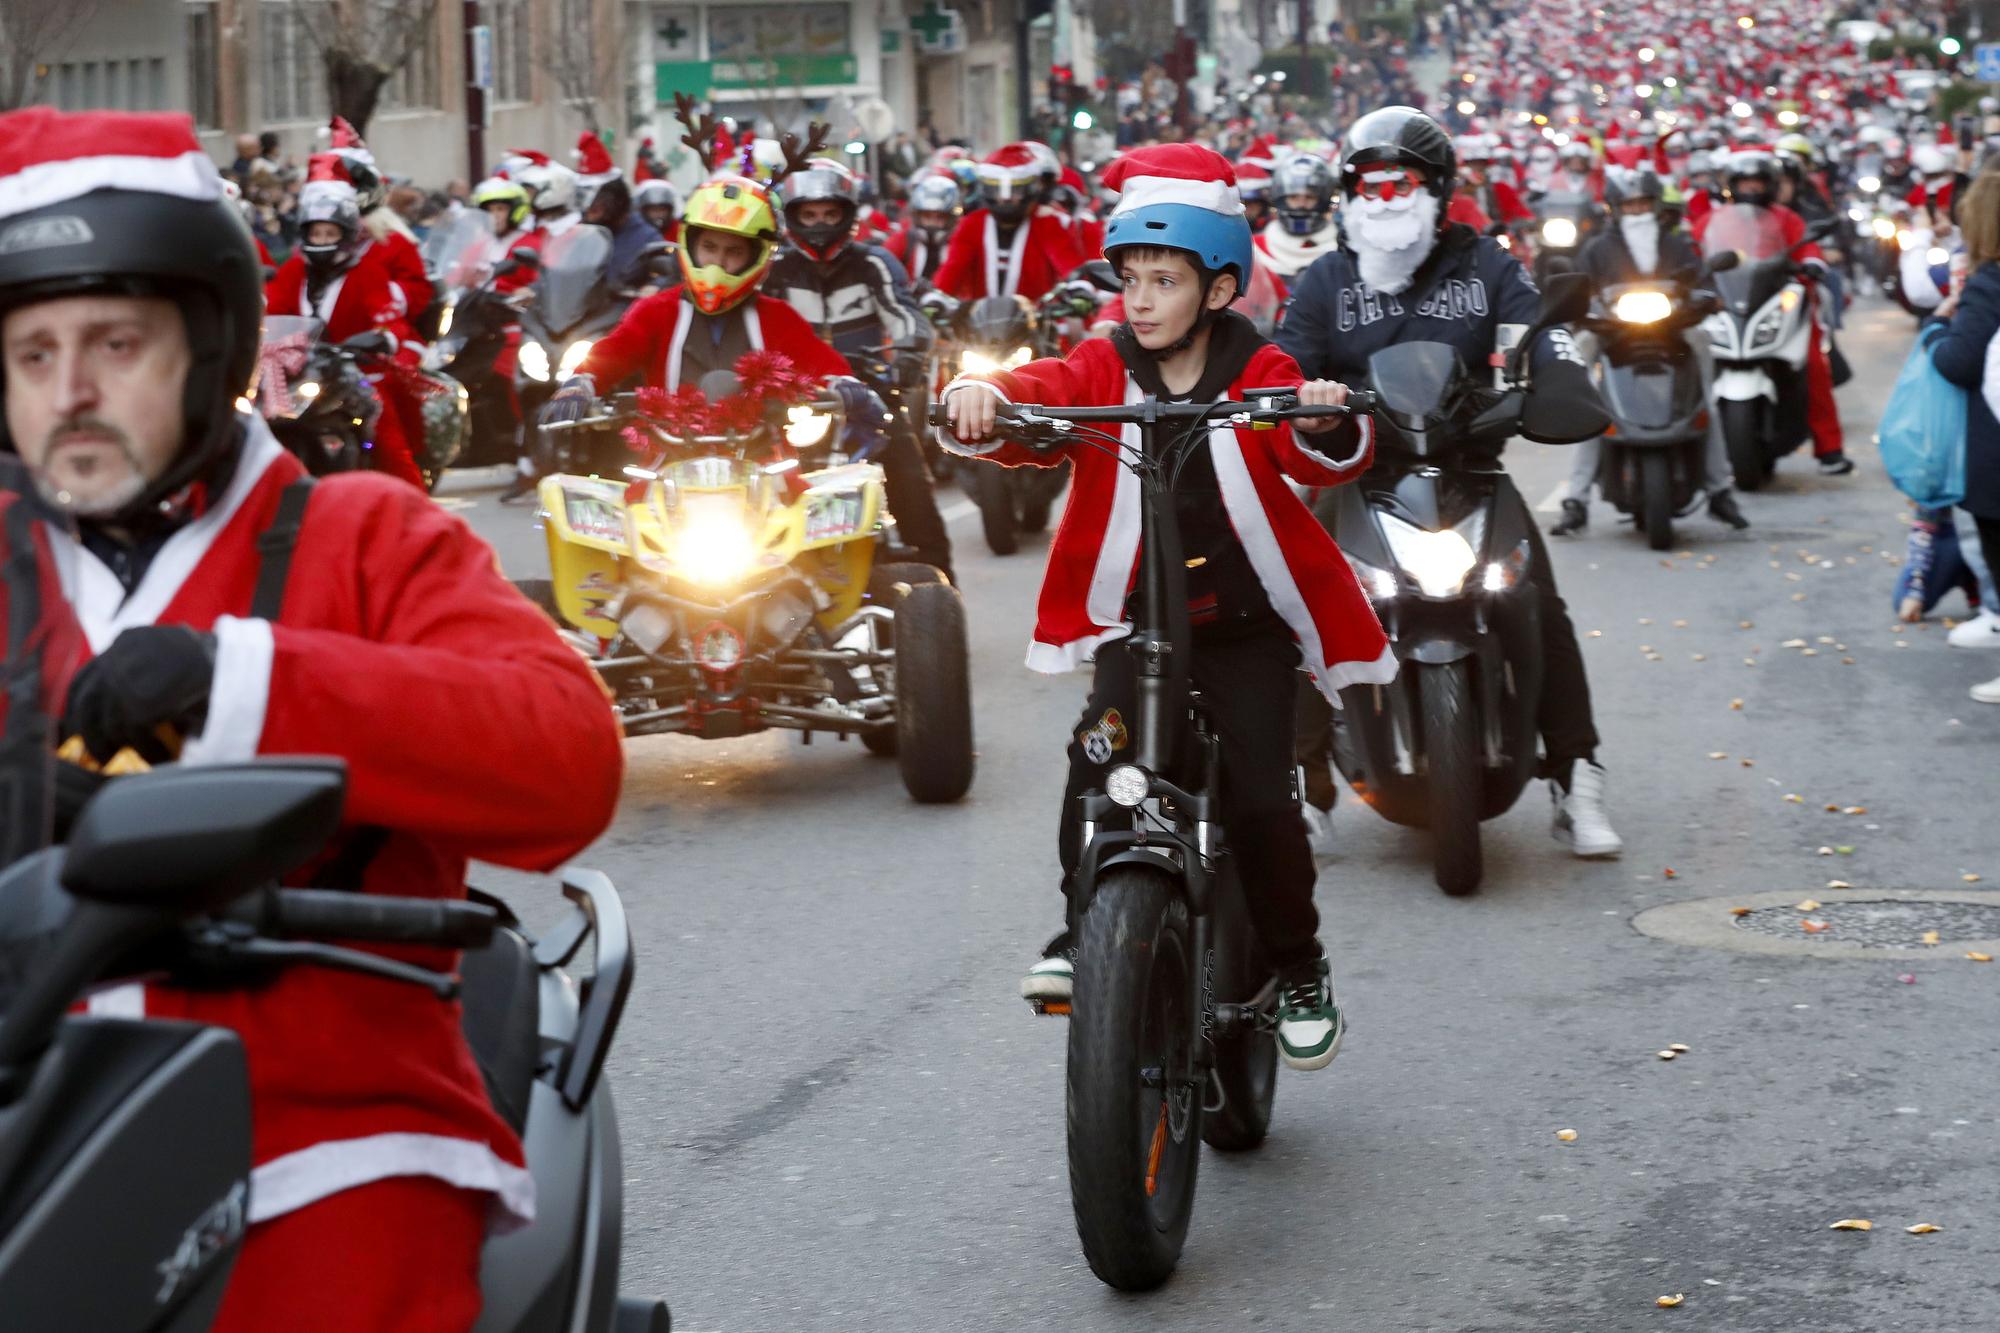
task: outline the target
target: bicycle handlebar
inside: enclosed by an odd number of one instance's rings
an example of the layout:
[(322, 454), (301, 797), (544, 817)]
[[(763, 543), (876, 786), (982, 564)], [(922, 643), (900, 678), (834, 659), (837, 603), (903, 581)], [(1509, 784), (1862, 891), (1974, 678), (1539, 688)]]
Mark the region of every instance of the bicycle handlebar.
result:
[[(1245, 390), (1246, 400), (1224, 400), (1207, 403), (1166, 403), (1153, 400), (1138, 404), (1074, 407), (997, 403), (996, 422), (1016, 426), (1066, 426), (1072, 424), (1142, 424), (1149, 421), (1169, 424), (1208, 421), (1221, 426), (1241, 418), (1238, 424), (1370, 414), (1379, 408), (1379, 397), (1370, 390), (1350, 390), (1346, 402), (1340, 405), (1299, 406), (1295, 387)], [(945, 404), (940, 401), (929, 413), (930, 424), (949, 428), (951, 424)]]

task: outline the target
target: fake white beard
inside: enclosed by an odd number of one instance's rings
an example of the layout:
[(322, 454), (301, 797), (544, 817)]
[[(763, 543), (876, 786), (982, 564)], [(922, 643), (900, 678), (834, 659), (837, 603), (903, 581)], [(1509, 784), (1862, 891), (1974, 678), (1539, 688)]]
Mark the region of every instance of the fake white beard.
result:
[(1650, 215), (1620, 217), (1620, 228), (1623, 239), (1636, 265), (1642, 273), (1650, 275), (1657, 269), (1660, 232), (1659, 217)]
[(1401, 199), (1379, 200), (1354, 197), (1344, 203), (1342, 213), (1346, 238), (1356, 257), (1360, 275), (1367, 288), (1393, 295), (1403, 292), (1435, 246), (1439, 199), (1425, 189)]

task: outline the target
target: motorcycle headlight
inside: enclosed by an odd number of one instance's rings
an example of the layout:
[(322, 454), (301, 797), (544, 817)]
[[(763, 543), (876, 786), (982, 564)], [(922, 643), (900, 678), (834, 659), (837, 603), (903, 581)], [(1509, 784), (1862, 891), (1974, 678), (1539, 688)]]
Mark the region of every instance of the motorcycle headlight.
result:
[(1885, 217), (1877, 217), (1873, 224), (1873, 233), (1878, 240), (1887, 241), (1897, 238), (1897, 229), (1893, 220)]
[(437, 331), (437, 339), (443, 339), (448, 335), (453, 324), (455, 312), (455, 303), (447, 303), (441, 314)]
[(546, 351), (539, 343), (532, 340), (524, 340), (520, 347), (518, 355), (518, 364), (523, 373), (533, 380), (545, 383), (550, 379), (550, 362)]
[(961, 356), (961, 374), (989, 374), (1003, 369), (1002, 363), (991, 356), (976, 349), (966, 349)]
[(1868, 209), (1859, 205), (1848, 208), (1848, 215), (1851, 220), (1857, 223), (1866, 221), (1869, 216)]
[(735, 582), (749, 571), (756, 553), (753, 537), (740, 513), (696, 513), (691, 514), (677, 535), (674, 547), (674, 559), (680, 574), (691, 581), (710, 587), (721, 587)]
[(304, 380), (293, 386), (294, 397), (310, 402), (318, 397), (322, 391), (321, 386), (316, 380)]
[(591, 340), (584, 339), (572, 343), (565, 351), (560, 362), (558, 373), (561, 378), (567, 378), (574, 373), (587, 356), (594, 344)]
[(1614, 303), (1613, 316), (1620, 321), (1631, 324), (1652, 324), (1667, 318), (1673, 311), (1673, 300), (1664, 292), (1649, 290), (1624, 292)]
[(1371, 564), (1343, 551), (1346, 558), (1358, 582), (1371, 599), (1378, 601), (1393, 600), (1398, 590), (1397, 578), (1393, 572)]
[(1407, 571), (1425, 597), (1446, 598), (1456, 595), (1476, 563), (1476, 556), (1469, 542), (1458, 530), (1429, 531), (1387, 514), (1382, 514), (1382, 525), (1392, 553), (1400, 566)]
[(1765, 312), (1751, 325), (1746, 340), (1746, 350), (1777, 340), (1786, 308), (1781, 302)]
[(1032, 348), (1024, 345), (1016, 348), (1010, 355), (1004, 363), (1004, 369), (1014, 369), (1024, 364), (1033, 357)]
[(829, 437), (834, 426), (833, 415), (802, 405), (789, 408), (785, 434), (788, 443), (795, 448), (809, 448), (824, 444)]
[(1856, 183), (1858, 188), (1862, 193), (1871, 194), (1876, 193), (1881, 187), (1881, 180), (1875, 176), (1863, 176)]
[(1544, 243), (1557, 248), (1566, 248), (1575, 245), (1578, 237), (1578, 229), (1574, 220), (1564, 217), (1554, 217), (1544, 221), (1541, 230), (1541, 236)]

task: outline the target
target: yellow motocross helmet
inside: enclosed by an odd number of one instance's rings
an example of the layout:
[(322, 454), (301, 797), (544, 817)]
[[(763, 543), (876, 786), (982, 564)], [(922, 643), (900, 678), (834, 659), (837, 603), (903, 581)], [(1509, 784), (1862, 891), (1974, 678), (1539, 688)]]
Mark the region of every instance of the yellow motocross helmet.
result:
[[(714, 315), (735, 307), (751, 295), (769, 267), (779, 240), (778, 215), (767, 186), (742, 176), (721, 176), (699, 185), (688, 198), (682, 218), (683, 233), (677, 257), (689, 296), (703, 313)], [(697, 266), (694, 256), (696, 232), (703, 229), (748, 238), (756, 248), (754, 258), (740, 271), (734, 272), (717, 265)]]
[(480, 182), (470, 198), (473, 207), (484, 210), (491, 204), (503, 202), (509, 204), (508, 225), (510, 229), (520, 227), (529, 214), (530, 202), (526, 193), (520, 185), (504, 177), (493, 177)]

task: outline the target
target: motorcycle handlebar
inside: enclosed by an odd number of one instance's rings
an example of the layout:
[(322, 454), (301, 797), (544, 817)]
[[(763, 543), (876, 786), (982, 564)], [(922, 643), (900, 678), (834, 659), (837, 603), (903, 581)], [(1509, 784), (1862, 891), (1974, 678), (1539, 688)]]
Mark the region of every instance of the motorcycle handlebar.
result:
[(333, 890), (280, 888), (268, 890), (236, 903), (222, 914), (226, 919), (250, 925), (263, 934), (337, 940), (428, 945), (457, 948), (477, 948), (489, 943), (499, 923), (498, 913), (488, 905), (461, 900), (412, 898)]

